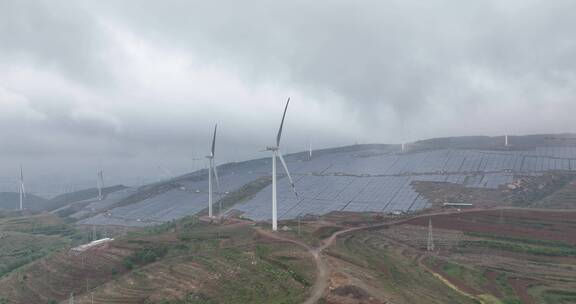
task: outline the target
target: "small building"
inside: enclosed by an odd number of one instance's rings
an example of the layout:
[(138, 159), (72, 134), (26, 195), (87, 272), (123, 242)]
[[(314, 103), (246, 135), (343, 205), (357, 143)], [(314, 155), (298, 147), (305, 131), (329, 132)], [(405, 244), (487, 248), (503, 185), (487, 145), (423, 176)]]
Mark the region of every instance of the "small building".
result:
[(75, 247), (70, 250), (73, 253), (82, 253), (88, 250), (98, 247), (102, 246), (114, 240), (115, 239), (109, 238), (105, 238), (97, 240), (96, 240), (89, 243), (85, 244)]

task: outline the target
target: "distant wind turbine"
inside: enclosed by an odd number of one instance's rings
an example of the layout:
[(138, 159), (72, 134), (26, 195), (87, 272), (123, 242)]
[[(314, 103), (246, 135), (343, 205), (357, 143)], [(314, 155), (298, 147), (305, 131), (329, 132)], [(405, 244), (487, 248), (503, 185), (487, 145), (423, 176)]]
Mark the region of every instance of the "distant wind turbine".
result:
[(100, 169), (97, 173), (97, 180), (98, 196), (98, 200), (103, 200), (103, 192), (104, 184), (103, 171), (101, 170)]
[(217, 170), (215, 164), (215, 148), (217, 128), (217, 123), (214, 128), (214, 132), (213, 135), (210, 155), (205, 157), (209, 159), (209, 166), (208, 170), (209, 176), (208, 180), (209, 184), (209, 198), (208, 203), (209, 207), (208, 212), (209, 210), (209, 217), (212, 218), (213, 216), (212, 208), (213, 200), (213, 192), (212, 179), (214, 174), (215, 179), (217, 188), (219, 188), (219, 182)]
[(312, 156), (312, 151), (313, 153), (312, 148), (312, 143), (310, 139), (309, 140), (309, 157), (311, 160)]
[(272, 230), (277, 232), (277, 200), (276, 165), (276, 157), (279, 157), (287, 175), (293, 190), (296, 196), (298, 196), (295, 187), (293, 180), (289, 172), (288, 168), (284, 159), (280, 151), (280, 142), (282, 133), (283, 125), (288, 106), (291, 98), (288, 98), (282, 118), (279, 130), (277, 135), (276, 142), (276, 146), (269, 146), (265, 149), (272, 152)]
[(26, 197), (26, 193), (24, 183), (23, 168), (21, 164), (20, 166), (20, 171), (19, 190), (19, 210), (23, 210), (23, 206), (24, 198)]

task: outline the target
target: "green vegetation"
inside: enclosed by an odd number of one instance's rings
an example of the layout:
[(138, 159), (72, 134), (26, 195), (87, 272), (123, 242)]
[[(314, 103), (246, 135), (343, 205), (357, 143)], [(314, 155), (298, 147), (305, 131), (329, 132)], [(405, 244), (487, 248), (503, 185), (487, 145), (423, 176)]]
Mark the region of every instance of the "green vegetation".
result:
[(448, 262), (443, 265), (442, 270), (449, 276), (458, 278), (463, 277), (463, 274), (465, 271), (464, 267), (454, 263), (448, 263)]
[[(416, 254), (389, 242), (377, 231), (361, 231), (345, 235), (338, 239), (336, 244), (328, 249), (328, 254), (344, 261), (349, 269), (354, 272), (360, 272), (372, 278), (368, 283), (385, 294), (394, 298), (395, 302), (402, 303), (428, 304), (435, 303), (477, 303), (473, 300), (464, 296), (447, 286), (419, 265)], [(455, 273), (460, 271), (455, 264), (449, 271)]]
[(342, 227), (334, 226), (324, 226), (314, 231), (314, 236), (319, 239), (321, 240), (329, 237), (336, 232), (342, 230)]
[[(195, 218), (188, 218), (177, 222), (131, 234), (127, 238), (122, 240), (120, 245), (133, 250), (132, 254), (124, 260), (124, 267), (137, 269), (100, 288), (98, 295), (99, 299), (115, 298), (117, 294), (127, 295), (121, 300), (127, 302), (140, 302), (147, 298), (149, 303), (180, 304), (213, 303), (301, 303), (315, 278), (314, 261), (305, 250), (291, 243), (273, 243), (269, 244), (254, 237), (254, 228), (249, 225), (232, 227), (201, 224)], [(201, 292), (190, 292), (176, 299), (177, 295), (169, 293), (165, 295), (161, 291), (171, 292), (167, 286), (184, 283), (194, 285), (202, 284)], [(152, 230), (163, 231), (154, 234)]]
[(48, 214), (25, 217), (21, 216), (11, 217), (5, 217), (0, 219), (0, 277), (4, 276), (13, 271), (40, 258), (50, 254), (73, 243), (72, 238), (77, 232), (66, 224), (61, 219), (53, 215)]
[(133, 269), (135, 265), (143, 265), (155, 262), (157, 260), (165, 256), (169, 248), (162, 246), (155, 246), (157, 247), (140, 248), (135, 251), (131, 256), (125, 257), (123, 263), (125, 267), (129, 269)]
[(523, 190), (514, 192), (511, 201), (512, 205), (518, 207), (530, 207), (538, 204), (547, 197), (553, 194), (564, 187), (576, 177), (572, 174), (558, 174), (550, 173), (533, 179), (530, 183), (533, 183), (532, 187), (525, 187), (521, 189)]
[(507, 236), (503, 235), (499, 235), (487, 233), (471, 232), (464, 232), (465, 235), (470, 236), (477, 237), (494, 239), (498, 240), (516, 242), (534, 245), (547, 246), (553, 247), (568, 248), (576, 248), (576, 246), (561, 241), (547, 240), (528, 238)]
[(201, 293), (188, 293), (183, 299), (175, 300), (164, 300), (158, 303), (159, 304), (215, 304), (219, 303), (212, 299)]
[(547, 290), (543, 293), (542, 298), (545, 304), (562, 304), (575, 303), (576, 301), (576, 291), (556, 290)]
[(69, 244), (69, 241), (61, 237), (45, 236), (38, 236), (12, 232), (10, 233), (5, 233), (3, 238), (0, 241), (0, 277), (1, 277), (12, 271), (37, 259), (47, 255)]
[(576, 256), (576, 247), (569, 248), (561, 247), (540, 247), (528, 245), (520, 243), (502, 241), (484, 240), (473, 241), (465, 240), (466, 241), (461, 241), (459, 246), (465, 248), (469, 247), (484, 248), (489, 248), (499, 250), (530, 254), (534, 255), (555, 256)]

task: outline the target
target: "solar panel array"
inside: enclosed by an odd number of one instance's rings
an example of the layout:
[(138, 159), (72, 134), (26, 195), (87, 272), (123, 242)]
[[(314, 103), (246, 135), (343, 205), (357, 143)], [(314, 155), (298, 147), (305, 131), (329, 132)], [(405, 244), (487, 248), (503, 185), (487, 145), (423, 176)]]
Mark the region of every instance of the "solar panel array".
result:
[[(365, 212), (411, 211), (429, 207), (431, 203), (414, 189), (413, 182), (418, 181), (449, 182), (475, 188), (487, 188), (494, 189), (513, 181), (515, 174), (536, 174), (551, 170), (576, 170), (576, 147), (541, 147), (533, 150), (519, 151), (508, 151), (458, 150), (454, 149), (434, 150), (403, 154), (382, 150), (323, 153), (310, 159), (297, 155), (286, 156), (288, 165), (294, 177), (299, 196), (294, 195), (286, 179), (279, 175), (278, 188), (278, 213), (281, 220), (308, 214), (321, 215), (335, 210)], [(137, 226), (167, 221), (199, 212), (207, 206), (207, 179), (179, 181), (181, 187), (124, 207), (114, 208), (108, 217), (101, 215), (85, 220), (85, 224), (119, 224)], [(259, 178), (270, 174), (270, 159), (262, 159), (220, 167), (221, 182), (219, 192), (223, 195)], [(268, 220), (271, 216), (271, 187), (267, 186), (247, 202), (235, 205), (233, 209), (244, 212), (244, 217), (256, 220)], [(105, 205), (109, 202), (100, 202)]]
[(108, 209), (113, 205), (117, 203), (132, 194), (137, 192), (137, 188), (127, 188), (106, 195), (103, 200), (91, 199), (92, 202), (85, 207), (81, 210), (71, 215), (71, 217), (79, 219), (94, 212), (100, 212), (104, 211)]
[[(360, 156), (353, 153), (338, 153), (303, 162), (289, 161), (289, 166), (294, 174), (309, 174), (296, 179), (296, 187), (300, 193), (299, 199), (294, 196), (286, 181), (278, 181), (278, 209), (279, 219), (288, 219), (303, 215), (321, 215), (333, 211), (379, 212), (400, 211), (411, 211), (429, 207), (430, 203), (415, 191), (412, 182), (417, 181), (445, 182), (459, 184), (472, 188), (484, 188), (495, 189), (503, 185), (513, 182), (515, 174), (530, 174), (552, 170), (576, 170), (576, 147), (550, 147), (527, 151), (440, 150), (430, 151), (408, 154), (385, 154), (370, 156)], [(235, 207), (235, 209), (244, 212), (245, 217), (255, 220), (268, 220), (271, 216), (271, 187), (267, 187), (251, 200)]]

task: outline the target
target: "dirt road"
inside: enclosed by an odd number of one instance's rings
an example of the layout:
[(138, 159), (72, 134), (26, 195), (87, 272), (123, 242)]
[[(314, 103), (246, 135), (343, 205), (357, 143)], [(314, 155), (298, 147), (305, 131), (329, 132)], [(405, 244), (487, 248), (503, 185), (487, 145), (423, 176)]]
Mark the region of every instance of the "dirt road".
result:
[(273, 239), (281, 241), (293, 243), (306, 249), (313, 257), (315, 261), (317, 269), (317, 275), (316, 280), (310, 292), (310, 296), (302, 304), (316, 304), (323, 296), (328, 287), (330, 270), (328, 264), (323, 256), (323, 251), (327, 248), (334, 244), (339, 236), (356, 231), (363, 230), (376, 229), (387, 226), (401, 224), (414, 219), (444, 214), (463, 213), (485, 211), (488, 209), (467, 209), (469, 210), (453, 211), (444, 211), (418, 215), (407, 218), (365, 226), (353, 227), (338, 231), (334, 233), (322, 241), (320, 246), (315, 249), (302, 241), (282, 236), (278, 233), (260, 228), (256, 230), (261, 234)]

